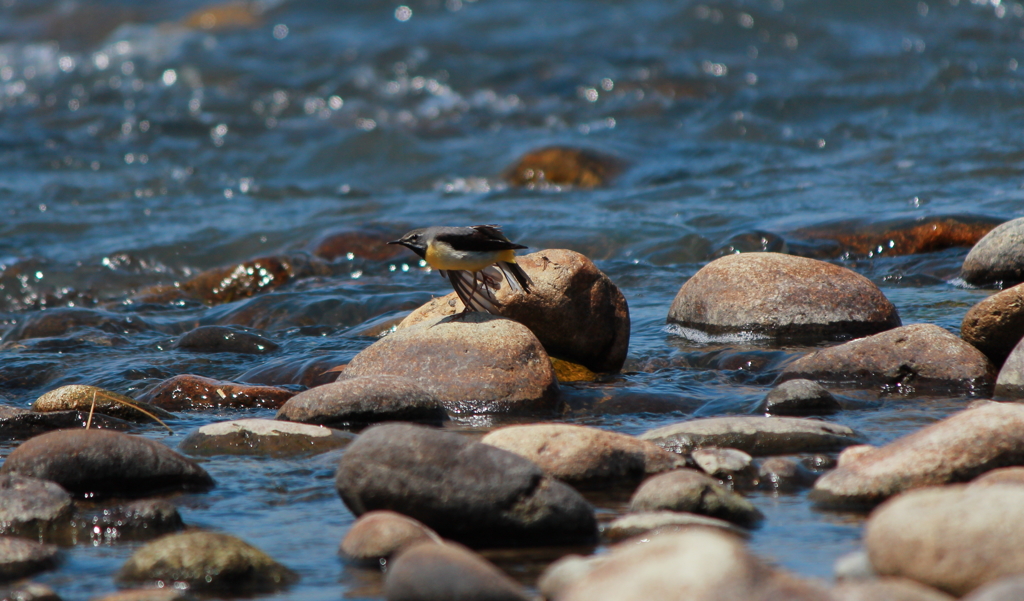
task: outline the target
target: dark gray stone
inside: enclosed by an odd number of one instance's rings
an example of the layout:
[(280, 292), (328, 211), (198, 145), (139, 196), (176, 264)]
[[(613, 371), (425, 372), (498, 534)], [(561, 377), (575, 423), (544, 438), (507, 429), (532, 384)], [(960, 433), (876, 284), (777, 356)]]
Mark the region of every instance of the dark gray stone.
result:
[(71, 495), (56, 483), (32, 477), (15, 474), (1, 474), (0, 479), (0, 534), (7, 535), (13, 534), (31, 538), (37, 538), (44, 534), (50, 527), (60, 522), (70, 519), (72, 511), (72, 502)]
[(417, 543), (399, 554), (388, 570), (384, 587), (387, 601), (453, 601), (457, 600), (488, 601), (530, 601), (531, 597), (527, 595), (523, 588), (487, 560), (457, 544)]
[(651, 441), (665, 448), (678, 453), (688, 453), (694, 449), (704, 447), (726, 447), (739, 449), (755, 456), (764, 455), (838, 451), (847, 446), (861, 442), (862, 437), (850, 428), (838, 424), (817, 420), (780, 417), (732, 416), (727, 417), (694, 419), (653, 429), (642, 434), (640, 438)]
[(701, 472), (688, 469), (681, 469), (668, 472), (651, 477), (644, 481), (634, 494), (630, 502), (630, 512), (644, 512), (665, 510), (700, 514), (725, 520), (745, 526), (756, 525), (764, 516), (747, 500), (738, 494), (727, 489), (715, 479)]
[(965, 258), (960, 275), (966, 282), (978, 286), (997, 284), (1012, 285), (1024, 281), (1024, 218), (1019, 218), (1004, 223), (993, 229), (974, 246)]
[(334, 426), (371, 423), (383, 421), (422, 421), (430, 423), (438, 423), (448, 420), (448, 414), (441, 400), (412, 379), (396, 376), (380, 375), (349, 378), (306, 390), (289, 399), (278, 412), (277, 419), (306, 423)]
[(769, 392), (760, 408), (764, 413), (772, 415), (800, 416), (813, 415), (825, 415), (837, 412), (842, 408), (840, 404), (830, 392), (818, 383), (808, 379), (794, 379), (782, 383)]
[(56, 546), (37, 542), (29, 539), (6, 536), (0, 536), (0, 581), (5, 581), (23, 578), (45, 570), (52, 569), (56, 566), (58, 550)]

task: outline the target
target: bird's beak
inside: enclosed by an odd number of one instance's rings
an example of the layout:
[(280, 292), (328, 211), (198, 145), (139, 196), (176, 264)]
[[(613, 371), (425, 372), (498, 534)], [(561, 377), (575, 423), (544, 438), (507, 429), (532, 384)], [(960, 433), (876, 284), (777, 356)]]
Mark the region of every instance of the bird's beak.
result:
[(390, 241), (386, 243), (389, 245), (399, 244), (403, 244), (403, 240), (393, 240), (395, 241)]

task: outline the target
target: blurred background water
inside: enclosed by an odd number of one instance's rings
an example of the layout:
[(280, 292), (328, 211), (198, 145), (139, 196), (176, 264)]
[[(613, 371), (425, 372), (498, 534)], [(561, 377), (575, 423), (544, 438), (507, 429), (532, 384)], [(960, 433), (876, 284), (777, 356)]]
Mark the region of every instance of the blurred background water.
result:
[[(131, 395), (180, 372), (234, 380), (268, 358), (225, 353), (198, 356), (168, 348), (174, 336), (201, 323), (252, 327), (282, 345), (277, 357), (331, 357), (342, 363), (374, 340), (368, 333), (446, 289), (444, 281), (405, 256), (365, 247), (263, 294), (216, 305), (186, 298), (141, 302), (139, 293), (258, 257), (299, 256), (325, 234), (341, 230), (392, 234), (425, 225), (502, 224), (511, 239), (535, 248), (567, 247), (587, 254), (621, 287), (629, 303), (634, 328), (625, 375), (608, 383), (565, 388), (569, 394), (635, 393), (674, 401), (679, 412), (575, 412), (566, 419), (634, 434), (691, 415), (750, 414), (783, 363), (800, 350), (752, 342), (690, 341), (665, 331), (665, 315), (678, 287), (712, 257), (737, 250), (786, 249), (787, 233), (840, 220), (860, 220), (842, 230), (960, 213), (1003, 220), (1024, 215), (1024, 44), (1024, 4), (999, 0), (633, 0), (399, 0), (279, 1), (214, 5), (198, 0), (0, 0), (0, 334), (0, 393), (19, 406), (64, 383), (94, 384)], [(236, 533), (301, 573), (303, 580), (280, 599), (380, 598), (379, 575), (340, 563), (335, 547), (353, 519), (332, 489), (336, 453), (299, 460), (212, 458), (203, 463), (220, 484), (212, 493), (177, 498), (187, 523)], [(905, 324), (930, 321), (956, 332), (967, 308), (988, 294), (956, 280), (966, 247), (906, 256), (883, 244), (868, 251), (846, 248), (828, 257), (873, 279), (897, 307)], [(829, 577), (836, 556), (858, 547), (862, 517), (810, 508), (805, 493), (752, 495), (768, 518), (750, 544), (761, 555), (803, 575)], [(894, 395), (869, 390), (848, 393), (865, 404), (835, 417), (880, 444), (942, 417), (971, 401), (961, 395)], [(526, 152), (557, 144), (615, 156), (622, 173), (598, 188), (511, 185), (501, 174)], [(134, 545), (69, 548), (61, 570), (38, 577), (70, 600), (114, 590), (112, 576)], [(83, 307), (102, 322), (41, 341), (12, 339), (11, 332), (43, 311)], [(188, 415), (174, 425), (176, 434), (146, 433), (171, 445), (201, 424), (240, 416), (223, 411)], [(502, 564), (529, 584), (543, 562), (519, 558)], [(461, 423), (463, 429), (485, 429), (496, 420), (481, 417)]]

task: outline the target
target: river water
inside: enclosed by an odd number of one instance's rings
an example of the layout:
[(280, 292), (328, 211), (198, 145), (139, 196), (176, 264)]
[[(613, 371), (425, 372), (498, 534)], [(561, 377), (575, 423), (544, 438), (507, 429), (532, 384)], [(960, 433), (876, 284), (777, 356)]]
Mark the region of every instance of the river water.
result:
[[(77, 307), (131, 321), (0, 347), (0, 393), (21, 407), (60, 384), (94, 384), (131, 395), (180, 372), (232, 380), (265, 362), (321, 356), (343, 363), (375, 339), (367, 334), (447, 288), (406, 255), (345, 254), (323, 271), (258, 295), (212, 306), (193, 300), (138, 302), (139, 291), (258, 257), (300, 253), (321, 236), (339, 230), (399, 232), (424, 225), (502, 224), (510, 238), (533, 248), (569, 248), (585, 253), (621, 287), (629, 303), (633, 332), (624, 375), (604, 384), (563, 387), (569, 395), (610, 393), (671, 400), (675, 412), (575, 411), (565, 419), (633, 434), (686, 417), (752, 413), (784, 362), (805, 350), (749, 341), (690, 341), (665, 330), (665, 317), (677, 288), (717, 253), (776, 246), (790, 231), (840, 220), (882, 221), (965, 213), (1003, 220), (1024, 215), (1024, 43), (1024, 5), (998, 0), (721, 0), (505, 0), (286, 1), (224, 6), (206, 14), (200, 1), (0, 0), (0, 333), (56, 307)], [(187, 524), (236, 533), (300, 573), (303, 579), (280, 599), (381, 598), (379, 574), (341, 563), (335, 549), (353, 519), (332, 489), (337, 453), (302, 459), (210, 458), (203, 462), (219, 484), (211, 493), (175, 498)], [(966, 247), (905, 256), (884, 244), (870, 251), (841, 251), (834, 260), (871, 278), (896, 305), (905, 324), (930, 322), (957, 332), (966, 309), (991, 292), (964, 287), (956, 278)], [(749, 495), (768, 518), (749, 543), (757, 554), (804, 576), (829, 578), (835, 558), (858, 547), (863, 516), (815, 510), (801, 493)], [(894, 394), (870, 389), (842, 391), (851, 408), (833, 417), (880, 444), (941, 418), (970, 402), (960, 394)], [(510, 186), (501, 176), (521, 155), (554, 144), (617, 156), (625, 168), (610, 184), (596, 189)], [(81, 545), (65, 550), (61, 569), (37, 577), (70, 600), (114, 591), (112, 576), (136, 545)], [(198, 324), (247, 325), (282, 345), (275, 355), (198, 354), (170, 349), (172, 338)], [(244, 416), (273, 417), (269, 410), (191, 412), (172, 424), (175, 433), (144, 432), (171, 445), (202, 424)], [(514, 554), (496, 559), (529, 585), (544, 561)], [(455, 424), (463, 430), (485, 430), (501, 420), (482, 416)], [(622, 508), (614, 503), (599, 510), (604, 518)]]

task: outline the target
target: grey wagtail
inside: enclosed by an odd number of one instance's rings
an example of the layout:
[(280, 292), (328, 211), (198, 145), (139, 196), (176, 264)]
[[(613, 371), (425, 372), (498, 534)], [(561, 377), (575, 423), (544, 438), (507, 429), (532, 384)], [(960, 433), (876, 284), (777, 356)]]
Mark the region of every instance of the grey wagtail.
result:
[(468, 227), (431, 227), (412, 230), (399, 239), (388, 243), (407, 247), (447, 278), (466, 307), (465, 311), (483, 311), (497, 315), (498, 303), (493, 293), (499, 286), (500, 276), (484, 271), (493, 266), (501, 273), (511, 289), (518, 292), (530, 292), (531, 279), (515, 261), (515, 250), (528, 248), (512, 242), (494, 225), (477, 225)]

